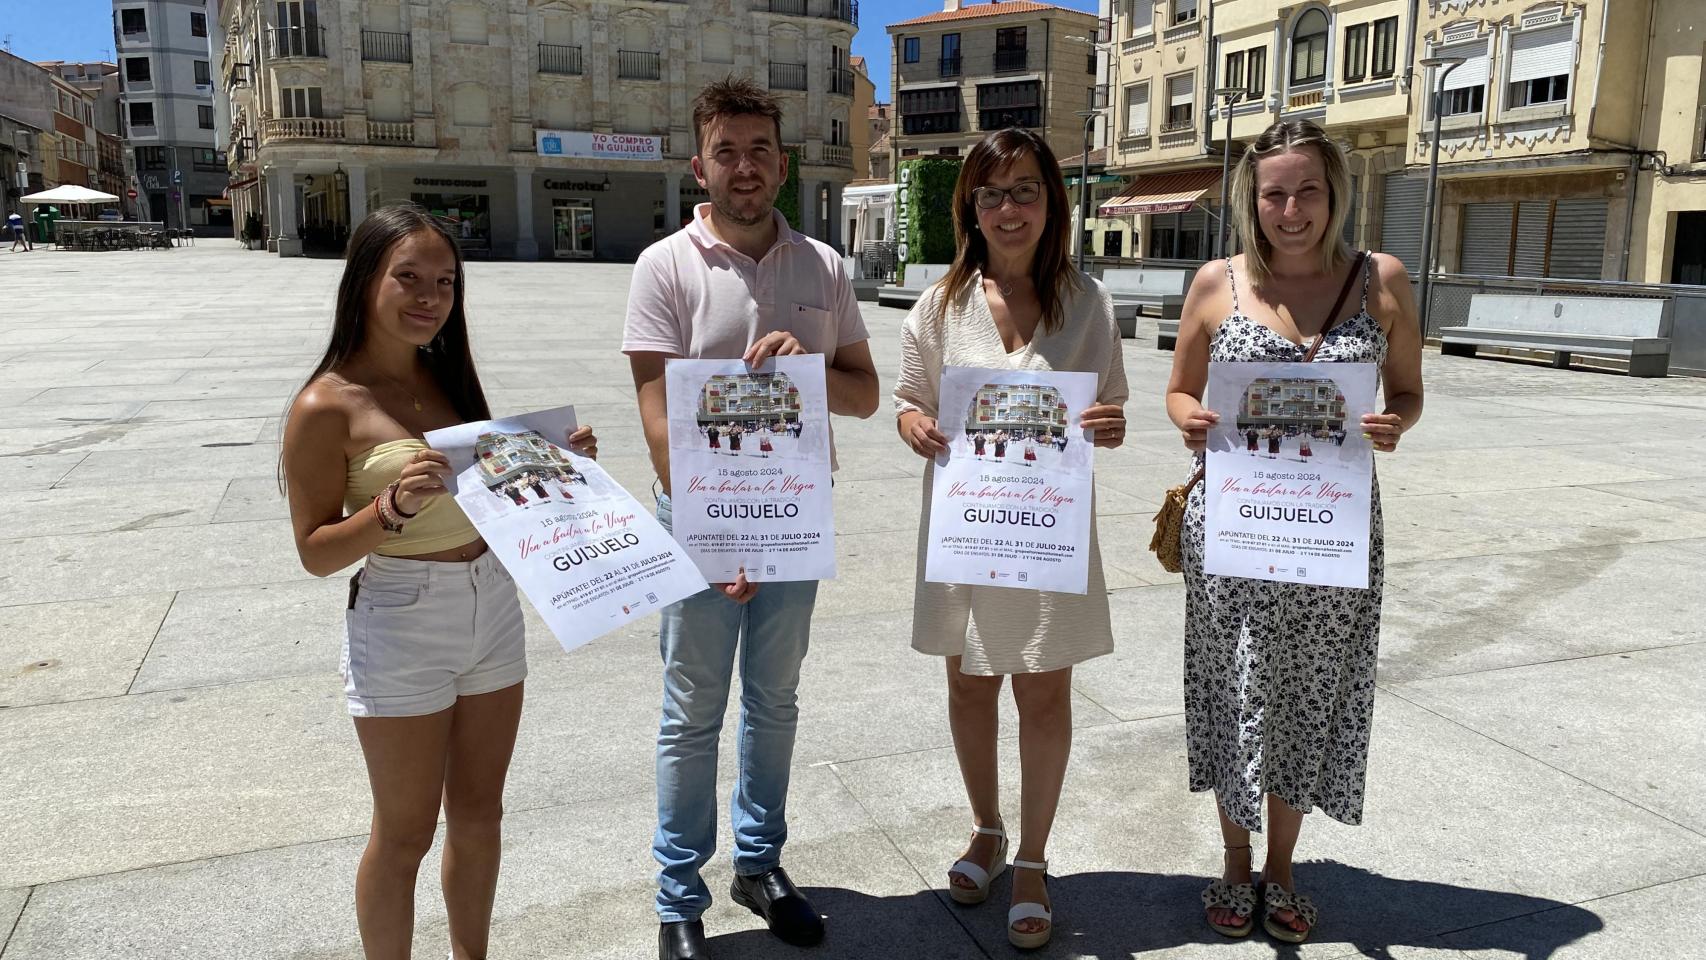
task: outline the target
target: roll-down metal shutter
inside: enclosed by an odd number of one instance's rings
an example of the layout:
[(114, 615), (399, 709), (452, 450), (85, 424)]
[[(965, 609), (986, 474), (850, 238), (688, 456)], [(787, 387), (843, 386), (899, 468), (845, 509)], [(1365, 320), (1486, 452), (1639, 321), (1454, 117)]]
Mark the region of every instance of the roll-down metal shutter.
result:
[(1419, 273), (1423, 268), (1421, 250), (1426, 188), (1426, 182), (1420, 178), (1409, 178), (1399, 172), (1387, 174), (1384, 181), (1384, 202), (1382, 210), (1382, 228), (1379, 249), (1400, 259), (1409, 271)]
[(1464, 205), (1459, 273), (1481, 276), (1501, 276), (1509, 274), (1512, 234), (1512, 207), (1511, 203), (1472, 203)]
[(1551, 202), (1544, 200), (1522, 201), (1518, 207), (1518, 222), (1514, 243), (1514, 262), (1513, 275), (1521, 277), (1541, 277), (1545, 275), (1548, 227), (1551, 213)]
[(1556, 200), (1547, 276), (1556, 278), (1601, 279), (1606, 245), (1607, 200), (1602, 197)]

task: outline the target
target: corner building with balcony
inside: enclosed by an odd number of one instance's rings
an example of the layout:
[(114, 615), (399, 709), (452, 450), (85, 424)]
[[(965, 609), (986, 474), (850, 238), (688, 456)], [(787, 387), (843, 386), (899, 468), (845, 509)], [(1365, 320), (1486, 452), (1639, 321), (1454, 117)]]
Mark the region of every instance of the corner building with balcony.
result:
[(1096, 82), (1096, 16), (1030, 0), (1010, 0), (961, 6), (960, 0), (945, 0), (943, 11), (888, 25), (892, 50), (891, 84), (894, 119), (890, 135), (891, 171), (903, 160), (928, 155), (963, 156), (990, 131), (1016, 126), (1030, 128), (1044, 138), (1059, 160), (1082, 153), (1084, 120), (1075, 114), (1090, 107)]
[(734, 73), (768, 85), (783, 105), (783, 144), (798, 156), (798, 227), (836, 246), (842, 186), (851, 178), (854, 83), (848, 55), (857, 23), (856, 0), (283, 0), (237, 0), (221, 7), (226, 42), (219, 68), (231, 101), (230, 179), (238, 226), (251, 211), (263, 219), (268, 248), (288, 257), (317, 249), (339, 251), (349, 230), (376, 206), (412, 200), (450, 219), (468, 255), (518, 259), (632, 260), (649, 244), (681, 226), (705, 196), (692, 177), (688, 161), (696, 149), (690, 104), (704, 84)]
[[(1405, 170), (1405, 138), (1416, 79), (1411, 0), (1340, 0), (1278, 4), (1270, 0), (1219, 0), (1210, 8), (1193, 0), (1125, 0), (1116, 11), (1114, 30), (1113, 122), (1109, 169), (1130, 179), (1123, 193), (1100, 208), (1104, 223), (1125, 218), (1138, 240), (1124, 244), (1140, 257), (1203, 260), (1220, 255), (1217, 240), (1224, 149), (1230, 144), (1234, 164), (1247, 145), (1275, 121), (1313, 120), (1346, 150), (1353, 187), (1343, 238), (1353, 246), (1378, 246), (1389, 201), (1406, 212), (1400, 230), (1418, 247), (1424, 182)], [(1226, 249), (1236, 249), (1236, 237), (1228, 223)], [(1394, 249), (1410, 265), (1420, 259)]]

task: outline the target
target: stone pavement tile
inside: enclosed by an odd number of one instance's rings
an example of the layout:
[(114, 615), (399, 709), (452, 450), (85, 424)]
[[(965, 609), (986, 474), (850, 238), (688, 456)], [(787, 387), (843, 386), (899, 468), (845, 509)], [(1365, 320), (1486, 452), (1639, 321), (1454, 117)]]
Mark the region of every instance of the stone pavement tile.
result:
[(211, 518), (224, 493), (224, 485), (216, 479), (211, 481), (119, 483), (22, 491), (9, 499), (4, 536), (10, 539), (203, 524)]
[(27, 361), (8, 365), (4, 373), (7, 382), (19, 387), (38, 386), (45, 392), (51, 390), (62, 391), (49, 394), (57, 402), (67, 404), (78, 403), (77, 391), (96, 388), (110, 389), (116, 386), (158, 386), (174, 384), (184, 376), (185, 370), (170, 368), (127, 371), (117, 376), (87, 369), (74, 373), (61, 368), (67, 364), (79, 364), (85, 369), (95, 363), (96, 359), (75, 359), (48, 361)]
[(1157, 503), (1131, 515), (1099, 517), (1100, 545), (1106, 570), (1111, 572), (1109, 578), (1110, 588), (1118, 578), (1128, 578), (1137, 585), (1149, 585), (1182, 582), (1182, 575), (1165, 571), (1148, 548), (1154, 532), (1154, 513), (1160, 508)]
[(1627, 417), (1633, 420), (1678, 415), (1674, 400), (1658, 396), (1622, 395), (1600, 396), (1548, 396), (1544, 397), (1492, 394), (1482, 399), (1504, 405), (1532, 410), (1555, 416), (1596, 417), (1600, 416)]
[[(68, 473), (63, 476), (54, 486), (112, 485), (118, 477), (127, 483), (144, 482), (163, 482), (187, 479), (192, 473), (181, 448), (161, 448), (157, 449), (105, 450), (88, 454)], [(194, 456), (194, 475), (211, 478), (264, 475), (276, 470), (280, 445), (250, 441), (243, 445), (196, 449)]]
[(1706, 938), (1706, 912), (1699, 907), (1706, 898), (1706, 876), (1698, 876), (1606, 897), (1579, 905), (1603, 926), (1593, 928), (1570, 908), (1552, 910), (1447, 934), (1443, 939), (1476, 960), (1503, 960), (1520, 957), (1546, 957), (1550, 960), (1665, 960), (1696, 955)]
[(239, 399), (284, 398), (301, 382), (296, 380), (266, 379), (208, 384), (169, 383), (150, 385), (114, 385), (76, 388), (62, 387), (45, 390), (30, 400), (30, 405), (35, 406), (69, 403), (215, 399), (222, 400)]
[(51, 409), (17, 405), (0, 405), (0, 428), (35, 427), (50, 425), (66, 428), (75, 428), (84, 424), (123, 420), (131, 418), (143, 408), (144, 404), (137, 401), (95, 404), (76, 404)]
[(23, 387), (7, 386), (0, 388), (0, 406), (9, 407), (15, 404), (22, 404), (43, 391), (41, 387)]
[(1121, 720), (1135, 720), (1183, 713), (1183, 652), (1184, 591), (1182, 585), (1162, 585), (1123, 590), (1109, 596), (1115, 646), (1112, 654), (1075, 665), (1073, 672), (1073, 688)]
[[(102, 960), (120, 954), (138, 960), (253, 958), (257, 960), (356, 960), (361, 956), (353, 907), (354, 875), (364, 835), (40, 886), (14, 935), (6, 960)], [(491, 956), (625, 960), (651, 955), (657, 935), (649, 841), (656, 811), (650, 794), (511, 813), (505, 819), (505, 852), (494, 911)], [(827, 917), (831, 936), (811, 955), (849, 960), (883, 956), (977, 960), (981, 955), (827, 770), (796, 772), (790, 803), (789, 871)], [(763, 930), (759, 920), (728, 899), (730, 838), (719, 801), (719, 852), (704, 872), (716, 902), (706, 917), (707, 931), (721, 955), (769, 960), (799, 956)], [(421, 868), (417, 888), (416, 956), (434, 957), (445, 953), (448, 941), (438, 878), (443, 832)], [(234, 907), (209, 911), (210, 901)]]
[[(272, 362), (267, 364), (244, 364), (238, 363), (222, 367), (198, 367), (186, 370), (176, 382), (185, 385), (262, 380), (275, 380), (300, 373), (303, 381), (312, 370), (315, 357), (305, 364)], [(231, 358), (212, 358), (227, 363), (232, 363)]]
[[(270, 395), (257, 397), (192, 400), (150, 400), (133, 419), (139, 421), (208, 421), (228, 419), (247, 419), (280, 417), (287, 411), (291, 395), (303, 382), (296, 379), (289, 388)], [(311, 368), (303, 368), (304, 379)]]
[[(1575, 417), (1557, 416), (1518, 419), (1507, 425), (1430, 419), (1424, 415), (1423, 420), (1404, 436), (1404, 449), (1452, 450), (1473, 451), (1491, 449), (1545, 446), (1579, 446), (1590, 448), (1606, 443), (1609, 439), (1636, 438), (1629, 417), (1612, 415)], [(1696, 417), (1673, 425), (1672, 429), (1681, 439), (1696, 440), (1706, 431), (1706, 423)]]
[(1675, 440), (1633, 439), (1640, 434), (1621, 434), (1597, 444), (1572, 446), (1570, 452), (1585, 461), (1602, 461), (1623, 464), (1677, 478), (1706, 477), (1706, 444), (1692, 438), (1682, 438)]
[(1578, 487), (1548, 489), (1542, 497), (1527, 491), (1502, 491), (1393, 498), (1383, 502), (1387, 559), (1393, 563), (1587, 547), (1625, 543), (1706, 537), (1706, 512), (1680, 511), (1667, 505), (1635, 500)]
[(816, 617), (871, 616), (897, 612), (911, 613), (915, 592), (915, 573), (917, 564), (916, 531), (908, 533), (884, 532), (836, 535), (837, 579), (821, 584), (816, 607)]
[(38, 490), (50, 488), (69, 473), (89, 455), (85, 453), (62, 453), (56, 454), (29, 456), (0, 456), (0, 490)]
[(0, 770), (0, 834), (21, 839), (0, 862), (0, 887), (36, 884), (355, 834), (367, 830), (369, 793), (336, 676), (326, 678), (296, 678), (0, 710), (0, 741), (7, 743), (8, 761)]
[(1682, 510), (1706, 510), (1706, 497), (1702, 496), (1702, 486), (1698, 478), (1592, 484), (1589, 488), (1602, 492), (1672, 506)]
[(288, 521), (289, 514), (288, 503), (280, 491), (277, 475), (238, 477), (229, 481), (210, 522), (216, 523), (257, 520)]
[[(882, 533), (890, 534), (897, 546), (915, 542), (922, 516), (922, 481), (898, 481), (891, 479), (850, 481), (838, 479), (834, 486), (835, 527), (838, 535)], [(907, 490), (897, 490), (897, 484), (904, 484)]]
[(336, 677), (340, 661), (348, 577), (338, 576), (285, 583), (179, 590), (130, 691), (136, 694), (210, 685), (304, 675)]
[(566, 379), (559, 385), (544, 384), (517, 389), (492, 386), (486, 388), (488, 403), (494, 409), (519, 413), (553, 408), (569, 404), (630, 405), (635, 403), (632, 386), (593, 385), (577, 380)]
[(47, 423), (24, 427), (0, 428), (0, 455), (37, 455), (49, 453), (84, 452), (141, 449), (168, 449), (174, 452), (199, 448), (204, 444), (251, 443), (260, 424), (260, 420), (217, 420), (201, 422), (150, 423), (118, 420), (108, 422), (65, 424)]
[(192, 356), (135, 359), (129, 358), (110, 358), (101, 360), (89, 369), (93, 372), (111, 375), (113, 382), (120, 382), (126, 373), (139, 370), (174, 369), (189, 371), (222, 370), (226, 371), (275, 369), (291, 365), (273, 357), (206, 357), (199, 354)]
[(1488, 556), (1472, 560), (1435, 560), (1389, 566), (1387, 586), (1403, 585), (1402, 592), (1387, 591), (1382, 628), (1380, 675), (1382, 682), (1393, 683), (1692, 642), (1701, 639), (1699, 599), (1689, 591), (1654, 589), (1673, 572), (1699, 563), (1683, 540)]
[(75, 339), (74, 346), (67, 343), (40, 346), (10, 357), (8, 362), (58, 361), (87, 359), (91, 362), (107, 359), (141, 359), (154, 358), (167, 359), (204, 356), (210, 348), (208, 342), (187, 343), (157, 337), (152, 341), (123, 344), (99, 345), (83, 338)]
[(1561, 447), (1481, 450), (1469, 457), (1461, 451), (1432, 449), (1420, 444), (1393, 456), (1379, 455), (1377, 460), (1382, 496), (1527, 490), (1662, 479), (1668, 475), (1661, 464), (1583, 460), (1572, 446)]
[(1686, 645), (1584, 658), (1497, 671), (1409, 682), (1388, 689), (1395, 693), (1608, 792), (1706, 834), (1706, 811), (1700, 800), (1706, 793), (1706, 745), (1696, 736), (1671, 736), (1668, 731), (1697, 731), (1706, 726), (1706, 704), (1699, 695), (1706, 686), (1706, 647), (1697, 635)]
[(288, 526), (274, 521), (224, 524), (217, 527), (162, 527), (104, 533), (50, 536), (0, 541), (0, 568), (9, 574), (0, 580), (0, 606), (209, 587), (245, 585), (297, 580), (303, 577)]
[(0, 708), (102, 697), (118, 697), (126, 692), (152, 643), (173, 598), (168, 592), (95, 601), (73, 601), (0, 607), (0, 637), (5, 638), (0, 666)]
[[(1382, 694), (1376, 714), (1366, 827), (1353, 828), (1311, 816), (1299, 850), (1297, 880), (1323, 910), (1322, 926), (1299, 956), (1329, 958), (1402, 946), (1437, 947), (1439, 934), (1697, 873), (1706, 862), (1706, 840), (1401, 700)], [(1078, 731), (1050, 851), (1059, 936), (1070, 934), (1071, 956), (1271, 956), (1274, 948), (1259, 937), (1249, 944), (1225, 944), (1202, 924), (1197, 895), (1218, 865), (1219, 837), (1210, 799), (1185, 791), (1183, 718), (1173, 717)], [(966, 842), (969, 818), (952, 750), (945, 749), (836, 765), (837, 771), (917, 869), (935, 885)], [(1017, 758), (1013, 743), (1002, 744), (1003, 796), (1010, 824), (1017, 820)], [(985, 947), (1001, 951), (999, 920), (971, 927)], [(1004, 880), (991, 898), (999, 907), (1008, 897)], [(1579, 842), (1583, 834), (1605, 839), (1586, 848)]]
[(12, 889), (0, 889), (0, 953), (4, 952), (8, 944), (10, 936), (32, 892), (29, 888), (16, 888)]

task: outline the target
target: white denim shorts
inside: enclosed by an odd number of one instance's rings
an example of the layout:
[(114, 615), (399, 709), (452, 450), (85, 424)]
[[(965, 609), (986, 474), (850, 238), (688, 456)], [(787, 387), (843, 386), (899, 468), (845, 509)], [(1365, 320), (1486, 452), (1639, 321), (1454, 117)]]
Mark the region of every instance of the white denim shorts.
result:
[(514, 581), (490, 552), (470, 562), (437, 562), (371, 555), (352, 583), (341, 666), (349, 713), (356, 717), (424, 716), (450, 708), (458, 697), (490, 693), (521, 682), (527, 674), (523, 618)]

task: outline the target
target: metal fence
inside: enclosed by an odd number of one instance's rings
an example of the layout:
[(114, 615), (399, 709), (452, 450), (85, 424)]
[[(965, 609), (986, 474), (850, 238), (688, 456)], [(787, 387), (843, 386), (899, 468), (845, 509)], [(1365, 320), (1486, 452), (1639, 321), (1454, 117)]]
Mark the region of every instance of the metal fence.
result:
[(861, 275), (863, 279), (880, 281), (886, 283), (893, 282), (896, 274), (898, 245), (895, 241), (865, 241), (857, 255), (861, 265)]
[(1634, 283), (1621, 281), (1434, 274), (1431, 306), (1423, 310), (1425, 321), (1424, 337), (1438, 339), (1442, 328), (1464, 324), (1469, 314), (1471, 299), (1477, 293), (1546, 296), (1579, 296), (1615, 299), (1654, 298), (1674, 301), (1670, 373), (1693, 376), (1706, 376), (1706, 286)]

